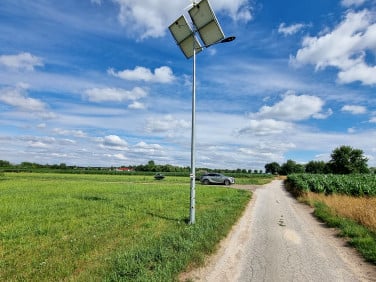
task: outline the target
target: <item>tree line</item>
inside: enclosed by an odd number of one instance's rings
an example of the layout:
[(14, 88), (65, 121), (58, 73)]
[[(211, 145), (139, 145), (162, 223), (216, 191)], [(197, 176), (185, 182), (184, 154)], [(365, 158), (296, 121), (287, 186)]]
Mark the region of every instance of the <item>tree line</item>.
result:
[[(368, 168), (368, 160), (364, 155), (363, 151), (359, 149), (355, 149), (349, 146), (342, 146), (333, 150), (330, 162), (318, 161), (311, 161), (306, 164), (299, 164), (292, 160), (289, 160), (281, 165), (276, 162), (272, 162), (265, 165), (265, 173), (284, 175), (295, 173), (334, 174), (372, 173), (376, 173), (376, 168)], [(0, 169), (3, 171), (42, 171), (51, 170), (56, 171), (77, 173), (81, 172), (90, 173), (122, 173), (118, 171), (118, 167), (89, 167), (69, 166), (64, 163), (50, 165), (48, 164), (41, 164), (29, 162), (22, 162), (21, 164), (13, 165), (8, 161), (0, 160)], [(128, 168), (134, 172), (153, 172), (172, 173), (185, 174), (190, 173), (190, 167), (181, 167), (168, 164), (160, 165), (151, 160), (147, 164), (143, 164), (132, 166), (121, 166), (121, 168)], [(243, 174), (263, 174), (263, 170), (239, 169), (219, 169), (197, 168), (195, 173), (206, 172), (215, 172)]]
[(269, 163), (265, 165), (265, 169), (266, 173), (285, 175), (296, 173), (328, 174), (345, 174), (368, 173), (376, 173), (375, 168), (368, 168), (368, 160), (361, 149), (355, 149), (350, 146), (343, 145), (334, 149), (331, 154), (331, 158), (329, 162), (319, 161), (311, 161), (304, 165), (303, 164), (299, 164), (292, 160), (289, 160), (281, 165), (276, 162)]

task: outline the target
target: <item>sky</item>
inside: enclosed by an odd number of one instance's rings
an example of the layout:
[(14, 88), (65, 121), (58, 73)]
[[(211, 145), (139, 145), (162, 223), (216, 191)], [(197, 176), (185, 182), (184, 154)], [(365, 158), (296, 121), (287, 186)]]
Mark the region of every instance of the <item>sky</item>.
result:
[[(188, 12), (193, 2), (186, 0), (70, 0), (60, 1), (38, 0), (1, 0), (0, 5), (0, 159), (16, 164), (26, 161), (42, 164), (61, 164), (84, 166), (123, 166), (145, 164), (152, 159), (157, 164), (191, 166), (192, 59), (186, 59), (167, 27), (183, 14), (189, 19)], [(196, 167), (262, 170), (267, 163), (276, 162), (282, 164), (290, 159), (302, 164), (312, 161), (329, 161), (331, 152), (343, 144), (363, 151), (371, 168), (376, 166), (376, 0), (267, 0), (209, 0), (225, 36), (237, 36), (235, 41), (208, 47), (197, 55), (196, 70)]]

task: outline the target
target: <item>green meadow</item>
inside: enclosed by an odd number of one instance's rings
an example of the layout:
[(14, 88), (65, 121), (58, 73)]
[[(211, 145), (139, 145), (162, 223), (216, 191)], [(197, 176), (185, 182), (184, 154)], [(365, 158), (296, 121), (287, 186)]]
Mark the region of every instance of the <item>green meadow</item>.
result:
[(250, 191), (231, 189), (224, 186), (210, 186), (196, 185), (196, 224), (192, 225), (187, 224), (189, 216), (189, 177), (169, 177), (160, 181), (154, 180), (153, 176), (59, 174), (48, 173), (3, 173), (0, 177), (0, 281), (175, 281), (179, 273), (190, 267), (202, 264), (206, 256), (214, 251), (218, 242), (225, 236), (241, 214), (251, 197)]

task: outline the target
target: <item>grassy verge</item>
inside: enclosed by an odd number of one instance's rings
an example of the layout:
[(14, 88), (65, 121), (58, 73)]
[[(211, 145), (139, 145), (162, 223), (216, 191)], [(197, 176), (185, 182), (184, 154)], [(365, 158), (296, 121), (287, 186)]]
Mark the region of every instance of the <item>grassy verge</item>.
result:
[(272, 175), (262, 174), (264, 175), (249, 175), (241, 177), (236, 177), (235, 175), (235, 180), (236, 184), (247, 185), (263, 185), (268, 183), (275, 179), (276, 178)]
[(349, 244), (358, 250), (367, 261), (376, 264), (376, 197), (356, 197), (352, 196), (335, 194), (331, 195), (326, 195), (322, 193), (315, 193), (308, 191), (303, 191), (287, 182), (286, 189), (300, 201), (308, 204), (314, 207), (314, 214), (329, 226), (340, 229), (340, 236), (347, 237)]
[(340, 235), (349, 239), (349, 244), (355, 247), (363, 256), (366, 260), (376, 265), (376, 237), (375, 233), (363, 226), (350, 219), (342, 217), (336, 214), (332, 209), (322, 202), (316, 202), (314, 205), (315, 209), (314, 214), (320, 219), (324, 221), (327, 225), (331, 227), (335, 227), (340, 229)]
[(231, 189), (225, 187), (196, 185), (196, 225), (186, 225), (189, 213), (189, 178), (169, 177), (161, 181), (154, 180), (153, 176), (78, 175), (22, 173), (17, 174), (5, 173), (0, 182), (0, 281), (57, 281), (61, 280), (78, 281), (172, 281), (177, 279), (177, 275), (189, 266), (202, 263), (206, 255), (214, 251), (218, 242), (225, 236), (244, 209), (251, 196), (247, 191)]

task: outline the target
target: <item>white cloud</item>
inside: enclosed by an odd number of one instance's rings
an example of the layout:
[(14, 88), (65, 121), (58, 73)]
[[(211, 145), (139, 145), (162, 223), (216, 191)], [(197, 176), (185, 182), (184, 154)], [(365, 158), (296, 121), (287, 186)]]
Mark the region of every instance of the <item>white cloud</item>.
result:
[(87, 134), (81, 130), (69, 130), (58, 128), (54, 128), (53, 131), (57, 134), (67, 136), (72, 136), (82, 138), (87, 136)]
[(109, 135), (102, 138), (98, 138), (98, 141), (102, 143), (99, 145), (103, 148), (105, 148), (115, 150), (128, 150), (128, 143), (117, 135)]
[(119, 160), (128, 160), (128, 159), (124, 154), (120, 153), (112, 155), (110, 155), (110, 158), (114, 157), (115, 158)]
[(338, 80), (339, 83), (349, 83), (359, 81), (366, 85), (372, 85), (376, 84), (376, 66), (371, 65), (367, 62), (366, 57), (367, 51), (374, 52), (376, 45), (376, 18), (374, 14), (368, 10), (364, 10), (359, 12), (348, 12), (343, 20), (334, 30), (319, 37), (305, 37), (303, 41), (302, 47), (297, 53), (295, 57), (291, 57), (290, 62), (295, 65), (304, 64), (311, 64), (315, 65), (317, 71), (331, 66), (339, 69)]
[(120, 78), (125, 80), (138, 81), (152, 82), (161, 83), (168, 83), (172, 82), (175, 78), (170, 67), (164, 66), (154, 69), (154, 73), (149, 69), (141, 66), (137, 66), (134, 70), (125, 70), (117, 72), (113, 69), (111, 67), (108, 71), (109, 74)]
[(138, 101), (136, 101), (134, 102), (128, 106), (128, 108), (137, 110), (141, 110), (146, 109), (146, 108), (145, 104), (142, 103)]
[(358, 114), (363, 114), (367, 112), (367, 111), (366, 107), (362, 106), (350, 105), (346, 105), (341, 108), (341, 111), (346, 112), (348, 112), (355, 115)]
[(147, 92), (143, 89), (139, 87), (136, 87), (129, 91), (124, 89), (114, 88), (94, 88), (85, 90), (85, 95), (89, 101), (96, 102), (120, 102), (129, 100), (134, 101), (143, 98), (147, 96)]
[[(183, 13), (189, 2), (181, 1), (159, 0), (160, 1), (150, 0), (145, 0), (141, 1), (137, 0), (112, 0), (120, 6), (120, 11), (118, 17), (119, 20), (122, 25), (127, 27), (127, 31), (138, 38), (143, 39), (150, 37), (161, 37), (165, 35), (168, 26), (180, 15)], [(252, 19), (251, 11), (247, 0), (235, 0), (231, 1), (223, 0), (218, 0), (212, 2), (213, 10), (222, 11), (228, 15), (234, 20), (247, 22)]]
[(376, 117), (372, 117), (369, 121), (371, 123), (376, 123)]
[(296, 96), (296, 95), (287, 94), (281, 101), (272, 106), (263, 106), (257, 113), (249, 115), (252, 117), (256, 117), (264, 119), (275, 119), (289, 121), (296, 121), (303, 120), (307, 119), (311, 117), (316, 118), (323, 118), (324, 115), (321, 113), (324, 102), (321, 98), (315, 96), (305, 95)]
[(253, 17), (251, 12), (252, 10), (251, 8), (248, 0), (234, 0), (230, 1), (226, 0), (218, 0), (214, 1), (211, 1), (210, 3), (215, 11), (222, 11), (227, 14), (229, 14), (232, 19), (236, 21), (241, 21), (246, 22), (251, 21)]
[(356, 81), (360, 81), (364, 84), (367, 85), (371, 85), (376, 84), (376, 66), (369, 66), (363, 62), (359, 62), (350, 68), (339, 72), (338, 75), (339, 82), (344, 83), (350, 83)]
[(0, 89), (0, 102), (2, 102), (6, 104), (14, 107), (20, 110), (24, 111), (41, 112), (45, 112), (46, 110), (47, 105), (43, 102), (40, 100), (28, 97), (27, 93), (23, 87), (20, 87), (16, 88), (6, 88)]
[(137, 143), (133, 151), (139, 153), (147, 153), (149, 154), (157, 152), (160, 152), (164, 149), (158, 144), (148, 144), (142, 141), (138, 143)]
[(177, 130), (181, 130), (181, 129), (185, 130), (190, 127), (190, 122), (188, 122), (184, 120), (179, 120), (175, 119), (172, 115), (168, 115), (160, 119), (150, 118), (147, 120), (146, 131), (150, 133), (153, 132), (165, 132)]
[(342, 5), (346, 7), (355, 6), (359, 6), (366, 2), (366, 0), (342, 0), (341, 3)]
[(246, 134), (251, 135), (262, 136), (280, 134), (287, 131), (288, 130), (292, 129), (292, 124), (284, 121), (278, 121), (273, 119), (269, 119), (255, 120), (252, 119), (247, 126), (242, 128), (237, 132), (241, 135)]
[(300, 31), (306, 25), (302, 24), (295, 24), (288, 26), (287, 27), (285, 23), (282, 23), (279, 25), (278, 32), (284, 34), (285, 36), (290, 35), (292, 35)]
[(9, 68), (20, 70), (22, 70), (33, 71), (35, 67), (44, 65), (42, 59), (36, 56), (34, 56), (29, 53), (19, 53), (21, 54), (13, 55), (1, 55), (0, 58), (0, 64), (1, 64)]

